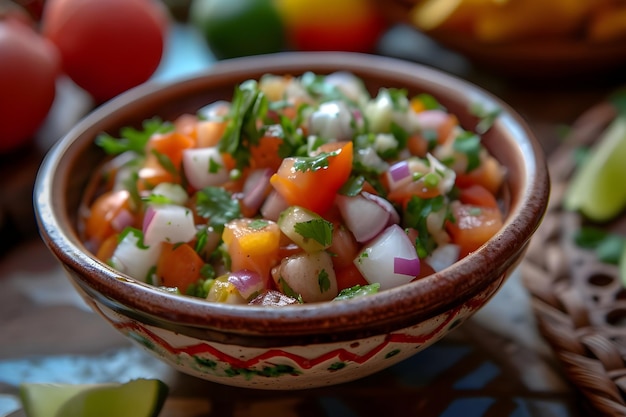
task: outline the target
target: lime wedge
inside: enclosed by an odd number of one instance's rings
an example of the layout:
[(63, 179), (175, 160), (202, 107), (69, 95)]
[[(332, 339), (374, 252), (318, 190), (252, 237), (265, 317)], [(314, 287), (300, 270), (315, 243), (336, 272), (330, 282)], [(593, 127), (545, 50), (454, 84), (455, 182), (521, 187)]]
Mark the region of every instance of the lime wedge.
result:
[(159, 414), (168, 393), (168, 386), (161, 381), (156, 379), (138, 379), (123, 383), (87, 384), (49, 384), (25, 383), (20, 386), (20, 396), (26, 417), (108, 417), (112, 416), (121, 417), (155, 417)]
[(566, 192), (563, 203), (566, 209), (579, 212), (592, 221), (602, 222), (610, 220), (619, 214), (626, 205), (626, 115), (619, 114), (610, 124), (596, 143), (590, 150), (590, 154), (575, 173)]

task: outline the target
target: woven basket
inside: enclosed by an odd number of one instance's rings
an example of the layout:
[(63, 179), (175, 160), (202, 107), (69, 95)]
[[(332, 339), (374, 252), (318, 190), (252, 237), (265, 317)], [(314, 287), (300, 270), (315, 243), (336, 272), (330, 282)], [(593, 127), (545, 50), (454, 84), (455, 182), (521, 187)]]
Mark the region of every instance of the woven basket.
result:
[[(530, 245), (527, 256), (522, 266), (523, 281), (531, 296), (533, 311), (538, 323), (539, 331), (550, 345), (569, 379), (584, 394), (591, 406), (602, 415), (615, 416), (626, 416), (626, 290), (620, 282), (617, 267), (599, 262), (593, 253), (575, 246), (572, 235), (584, 220), (579, 214), (565, 211), (562, 206), (563, 195), (575, 167), (573, 152), (579, 147), (591, 144), (615, 117), (617, 111), (610, 104), (604, 103), (591, 108), (577, 120), (567, 140), (548, 158), (552, 184), (551, 200), (544, 220)], [(603, 226), (613, 231), (626, 231), (626, 218), (622, 218)]]

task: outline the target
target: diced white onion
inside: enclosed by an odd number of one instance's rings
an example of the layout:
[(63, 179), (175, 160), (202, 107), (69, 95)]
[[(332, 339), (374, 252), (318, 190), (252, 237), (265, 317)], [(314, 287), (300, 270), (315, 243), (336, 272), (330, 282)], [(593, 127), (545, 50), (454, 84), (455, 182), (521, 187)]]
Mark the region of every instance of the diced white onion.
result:
[(170, 204), (164, 204), (160, 205), (149, 205), (145, 214), (143, 227), (144, 239), (144, 243), (150, 246), (162, 242), (177, 243), (190, 241), (196, 234), (196, 230), (192, 211), (188, 208), (181, 206)]
[(217, 147), (208, 147), (206, 148), (188, 148), (183, 151), (183, 168), (187, 179), (190, 185), (196, 189), (201, 189), (205, 187), (221, 185), (229, 179), (229, 173), (224, 164), (223, 158)]
[(149, 271), (156, 263), (161, 251), (161, 245), (157, 244), (145, 248), (139, 246), (139, 238), (132, 233), (127, 233), (117, 246), (111, 258), (111, 262), (114, 267), (121, 272), (141, 281), (146, 282)]
[(393, 288), (407, 283), (413, 280), (417, 274), (413, 275), (406, 275), (404, 268), (400, 273), (396, 272), (396, 259), (404, 259), (400, 263), (415, 265), (419, 260), (415, 248), (405, 232), (399, 225), (392, 225), (386, 229), (372, 241), (366, 245), (357, 257), (355, 258), (354, 263), (364, 277), (370, 284), (379, 282), (381, 290)]

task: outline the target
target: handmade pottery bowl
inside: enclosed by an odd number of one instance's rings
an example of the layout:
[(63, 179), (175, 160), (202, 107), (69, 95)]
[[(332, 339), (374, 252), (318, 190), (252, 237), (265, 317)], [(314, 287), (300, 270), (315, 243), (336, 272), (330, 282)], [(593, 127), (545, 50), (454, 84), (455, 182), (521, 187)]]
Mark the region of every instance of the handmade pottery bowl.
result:
[[(268, 389), (300, 389), (340, 383), (367, 376), (404, 360), (439, 340), (470, 317), (494, 295), (521, 260), (531, 237), (540, 223), (548, 202), (549, 180), (541, 148), (520, 116), (494, 96), (462, 80), (416, 64), (377, 56), (340, 53), (286, 53), (282, 54), (242, 58), (217, 64), (206, 74), (167, 84), (144, 84), (99, 107), (77, 124), (49, 153), (42, 164), (35, 188), (34, 200), (41, 236), (66, 270), (76, 289), (93, 309), (125, 336), (180, 371), (208, 380), (234, 386)], [(406, 88), (411, 94), (430, 93), (459, 118), (462, 127), (473, 130), (478, 120), (469, 109), (475, 103), (491, 108), (499, 107), (503, 111), (483, 138), (484, 145), (507, 169), (505, 189), (506, 213), (503, 229), (483, 246), (452, 266), (418, 281), (373, 295), (340, 302), (307, 304), (277, 308), (210, 303), (201, 299), (171, 294), (117, 272), (90, 253), (83, 244), (77, 230), (78, 207), (90, 177), (105, 155), (93, 142), (102, 131), (114, 134), (123, 126), (139, 126), (142, 121), (157, 115), (166, 121), (186, 112), (194, 112), (207, 103), (220, 99), (230, 99), (235, 84), (267, 73), (299, 75), (307, 71), (323, 74), (340, 70), (350, 71), (362, 78), (374, 95), (380, 87)]]

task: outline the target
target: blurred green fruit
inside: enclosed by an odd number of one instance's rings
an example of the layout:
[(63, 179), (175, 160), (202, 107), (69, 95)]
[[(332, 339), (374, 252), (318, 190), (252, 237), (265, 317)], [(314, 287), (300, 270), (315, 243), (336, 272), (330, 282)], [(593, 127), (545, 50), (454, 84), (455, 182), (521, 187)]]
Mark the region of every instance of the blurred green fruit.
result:
[(285, 50), (285, 33), (283, 24), (272, 0), (192, 0), (189, 12), (189, 19), (192, 25), (200, 31), (217, 59), (223, 59), (277, 52)]

